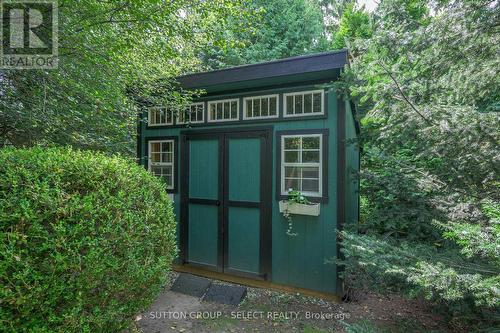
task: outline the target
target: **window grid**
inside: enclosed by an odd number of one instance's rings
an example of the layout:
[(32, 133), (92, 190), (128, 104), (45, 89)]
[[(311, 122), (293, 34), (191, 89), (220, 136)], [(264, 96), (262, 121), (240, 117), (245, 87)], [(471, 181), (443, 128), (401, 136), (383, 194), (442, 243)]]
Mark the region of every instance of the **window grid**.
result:
[(184, 112), (179, 112), (177, 119), (177, 124), (184, 124), (186, 123), (184, 119), (186, 117), (188, 121), (186, 122), (189, 123), (203, 123), (204, 121), (204, 104), (205, 103), (202, 102), (198, 103), (194, 103), (188, 106)]
[(229, 99), (225, 100), (212, 101), (208, 102), (208, 122), (219, 122), (239, 120), (239, 99)]
[(278, 95), (267, 95), (265, 96), (247, 97), (243, 99), (244, 106), (243, 115), (243, 119), (258, 119), (277, 118), (279, 114), (278, 113)]
[[(322, 193), (322, 134), (311, 134), (309, 135), (283, 135), (281, 142), (281, 195), (287, 195), (290, 188), (297, 190), (308, 196), (321, 197)], [(318, 138), (318, 148), (304, 148), (304, 139), (309, 138)], [(298, 147), (290, 148), (286, 148), (287, 139), (293, 139), (298, 140)], [(287, 152), (296, 153), (296, 161), (293, 162), (287, 161)], [(304, 161), (304, 157), (308, 155), (307, 159), (311, 159), (311, 156), (316, 156), (312, 159), (317, 161)], [(287, 169), (292, 170), (292, 176), (288, 171)], [(286, 186), (294, 184), (296, 186)], [(316, 186), (315, 190), (311, 189)], [(303, 184), (309, 184), (306, 186)]]
[(148, 126), (154, 126), (173, 125), (173, 111), (164, 107), (152, 107), (148, 109)]
[(149, 141), (149, 153), (148, 160), (149, 158), (148, 169), (152, 174), (161, 178), (165, 181), (167, 185), (167, 189), (173, 189), (174, 185), (174, 140), (159, 140), (155, 141)]
[(324, 90), (316, 90), (314, 91), (309, 91), (292, 93), (284, 94), (284, 117), (296, 117), (301, 116), (320, 115), (324, 114)]

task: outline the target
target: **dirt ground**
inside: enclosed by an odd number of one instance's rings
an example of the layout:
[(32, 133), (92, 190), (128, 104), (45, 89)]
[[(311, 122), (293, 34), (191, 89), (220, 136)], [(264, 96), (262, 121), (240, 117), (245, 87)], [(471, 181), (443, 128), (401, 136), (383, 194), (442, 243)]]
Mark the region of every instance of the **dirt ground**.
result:
[[(335, 303), (298, 294), (290, 294), (263, 289), (249, 288), (246, 299), (238, 306), (234, 306), (200, 301), (198, 298), (169, 291), (170, 286), (167, 286), (148, 310), (137, 316), (132, 332), (137, 333), (207, 332), (301, 332), (306, 333), (339, 332), (451, 332), (442, 318), (432, 313), (430, 306), (423, 301), (407, 300), (395, 295), (383, 296), (369, 292), (357, 292), (356, 300), (346, 303)], [(224, 284), (224, 282), (214, 281), (214, 283)]]

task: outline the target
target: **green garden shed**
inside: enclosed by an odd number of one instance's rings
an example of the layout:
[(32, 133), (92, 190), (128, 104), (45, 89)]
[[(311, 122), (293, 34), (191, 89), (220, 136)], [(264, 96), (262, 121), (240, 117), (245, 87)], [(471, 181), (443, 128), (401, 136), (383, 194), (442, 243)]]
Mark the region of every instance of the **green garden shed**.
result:
[[(140, 163), (153, 174), (163, 179), (173, 201), (178, 224), (179, 257), (174, 269), (245, 284), (303, 292), (315, 295), (342, 295), (342, 283), (335, 260), (339, 255), (337, 232), (347, 223), (357, 223), (359, 205), (357, 172), (359, 168), (358, 126), (354, 116), (354, 109), (347, 96), (340, 95), (333, 86), (348, 62), (346, 50), (297, 57), (182, 76), (177, 79), (184, 90), (202, 89), (206, 92), (181, 113), (167, 107), (155, 106), (144, 108), (138, 127), (138, 155)], [(299, 191), (310, 201), (310, 205), (286, 204), (290, 189)], [(282, 211), (291, 213), (294, 235), (287, 233), (289, 222)]]

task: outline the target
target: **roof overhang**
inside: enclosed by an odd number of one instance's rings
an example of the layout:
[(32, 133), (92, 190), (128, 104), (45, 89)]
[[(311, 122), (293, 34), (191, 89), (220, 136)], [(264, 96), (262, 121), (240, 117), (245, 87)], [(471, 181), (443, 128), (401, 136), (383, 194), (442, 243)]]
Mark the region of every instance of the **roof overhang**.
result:
[(341, 69), (345, 67), (348, 62), (347, 50), (339, 50), (341, 51), (328, 52), (295, 57), (260, 63), (240, 66), (224, 69), (206, 72), (190, 74), (178, 77), (177, 80), (183, 89), (204, 89), (208, 93), (213, 93), (228, 90), (236, 90), (295, 83), (311, 81), (328, 80), (335, 80), (340, 75)]

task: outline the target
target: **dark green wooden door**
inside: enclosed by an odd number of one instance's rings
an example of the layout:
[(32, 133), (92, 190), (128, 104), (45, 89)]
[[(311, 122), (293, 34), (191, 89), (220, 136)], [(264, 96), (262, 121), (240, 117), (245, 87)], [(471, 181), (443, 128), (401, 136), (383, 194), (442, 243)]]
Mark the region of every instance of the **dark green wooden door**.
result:
[(269, 131), (242, 131), (244, 132), (191, 133), (183, 135), (182, 143), (182, 180), (181, 195), (182, 199), (181, 220), (181, 254), (184, 264), (193, 265), (221, 272), (257, 278), (269, 278), (271, 258), (271, 219), (270, 215), (271, 195), (271, 166), (270, 135)]
[(188, 229), (187, 246), (188, 262), (196, 264), (203, 265), (219, 270), (220, 263), (218, 259), (219, 245), (219, 222), (221, 215), (219, 182), (223, 180), (219, 178), (219, 139), (217, 138), (206, 138), (189, 141), (189, 194), (189, 199), (187, 203), (189, 228)]

